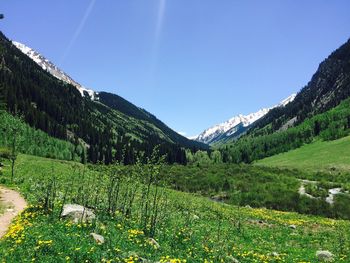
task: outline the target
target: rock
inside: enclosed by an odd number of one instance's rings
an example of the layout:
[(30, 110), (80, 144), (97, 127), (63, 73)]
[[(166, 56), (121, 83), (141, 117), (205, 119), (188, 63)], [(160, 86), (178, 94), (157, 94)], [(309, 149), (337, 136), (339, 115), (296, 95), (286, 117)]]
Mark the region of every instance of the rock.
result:
[(149, 260), (145, 258), (140, 257), (140, 261), (143, 263), (160, 263), (159, 261), (155, 261), (157, 262), (150, 260)]
[(78, 223), (79, 221), (84, 222), (90, 222), (95, 219), (96, 216), (95, 215), (92, 210), (80, 205), (76, 204), (67, 204), (63, 206), (63, 210), (61, 216), (61, 217), (71, 219), (73, 222)]
[(289, 228), (296, 230), (295, 229), (297, 228), (296, 225), (292, 225), (294, 224), (290, 225), (289, 224)]
[(251, 224), (255, 224), (258, 225), (262, 227), (272, 227), (272, 225), (262, 220), (258, 220), (250, 219), (247, 221)]
[(273, 252), (269, 254), (274, 257), (278, 257), (280, 255), (276, 252)]
[(152, 238), (149, 238), (148, 241), (155, 249), (159, 249), (160, 247), (160, 246), (156, 240)]
[(105, 241), (103, 236), (95, 233), (90, 233), (90, 236), (92, 236), (94, 240), (95, 240), (97, 244), (103, 244)]
[(316, 256), (319, 261), (322, 262), (333, 262), (334, 258), (334, 256), (330, 251), (324, 250), (320, 250), (316, 252)]
[(225, 262), (232, 263), (240, 263), (239, 260), (238, 260), (231, 255), (229, 256), (227, 256)]

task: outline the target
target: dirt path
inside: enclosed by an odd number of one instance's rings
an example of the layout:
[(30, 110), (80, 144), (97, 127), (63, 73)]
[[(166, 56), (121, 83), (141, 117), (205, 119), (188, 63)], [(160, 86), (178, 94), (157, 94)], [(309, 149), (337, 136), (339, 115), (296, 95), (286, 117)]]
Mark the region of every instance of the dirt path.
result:
[(0, 202), (4, 204), (5, 206), (5, 211), (4, 213), (0, 215), (0, 238), (2, 238), (4, 234), (5, 235), (12, 220), (15, 217), (27, 206), (27, 204), (24, 198), (17, 192), (13, 190), (0, 186)]

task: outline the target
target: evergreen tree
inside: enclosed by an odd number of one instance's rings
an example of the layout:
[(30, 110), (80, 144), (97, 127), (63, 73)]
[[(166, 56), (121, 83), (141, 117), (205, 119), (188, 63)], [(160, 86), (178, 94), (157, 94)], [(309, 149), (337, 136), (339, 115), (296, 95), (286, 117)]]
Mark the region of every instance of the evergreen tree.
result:
[(1, 82), (0, 85), (0, 111), (2, 110), (6, 110), (7, 106), (6, 108), (6, 102), (5, 93), (6, 91), (4, 86)]

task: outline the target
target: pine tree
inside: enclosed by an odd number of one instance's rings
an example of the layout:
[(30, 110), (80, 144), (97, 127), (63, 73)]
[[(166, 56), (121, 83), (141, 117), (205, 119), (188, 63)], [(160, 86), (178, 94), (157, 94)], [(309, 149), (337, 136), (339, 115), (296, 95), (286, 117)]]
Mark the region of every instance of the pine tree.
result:
[(2, 110), (6, 110), (7, 106), (6, 108), (6, 102), (5, 93), (6, 91), (4, 86), (1, 82), (0, 85), (0, 111)]

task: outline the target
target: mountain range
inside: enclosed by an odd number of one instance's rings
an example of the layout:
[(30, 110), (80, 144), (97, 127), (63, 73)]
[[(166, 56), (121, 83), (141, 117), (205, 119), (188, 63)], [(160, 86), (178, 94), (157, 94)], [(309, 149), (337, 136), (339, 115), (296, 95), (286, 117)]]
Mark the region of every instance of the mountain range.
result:
[[(350, 96), (350, 40), (329, 55), (319, 66), (309, 83), (296, 94), (291, 95), (273, 107), (268, 107), (247, 115), (239, 115), (204, 131), (193, 140), (188, 139), (174, 131), (152, 114), (115, 94), (101, 91), (97, 92), (84, 87), (35, 50), (17, 42), (11, 42), (1, 32), (0, 39), (0, 76), (2, 93), (7, 111), (15, 115), (21, 114), (25, 122), (34, 128), (42, 130), (53, 137), (85, 146), (88, 161), (109, 163), (119, 161), (129, 164), (135, 163), (141, 154), (145, 160), (151, 156), (156, 146), (160, 155), (165, 155), (168, 163), (186, 163), (186, 151), (209, 150), (209, 145), (214, 146), (221, 151), (223, 162), (249, 162), (298, 147), (311, 141), (319, 135), (325, 138), (336, 138), (343, 135), (350, 123), (350, 117), (344, 112), (340, 114), (340, 108), (332, 112), (328, 113)], [(333, 124), (328, 122), (332, 115)]]
[(245, 135), (238, 140), (234, 137), (229, 137), (215, 145), (220, 149), (224, 161), (238, 163), (242, 162), (248, 163), (294, 149), (313, 142), (316, 140), (334, 140), (347, 136), (350, 132), (350, 114), (349, 110), (350, 84), (350, 39), (348, 41), (335, 50), (321, 63), (309, 82), (297, 94), (294, 99), (288, 103), (283, 107), (275, 107), (270, 110), (263, 116), (251, 124)]
[(171, 129), (153, 115), (145, 110), (134, 105), (128, 101), (118, 95), (106, 92), (97, 92), (91, 89), (86, 88), (73, 79), (66, 73), (42, 55), (33, 49), (23, 44), (16, 41), (11, 41), (15, 46), (39, 65), (44, 70), (45, 70), (58, 79), (77, 88), (81, 95), (88, 97), (92, 100), (98, 101), (111, 108), (138, 119), (149, 122), (153, 124), (158, 128), (163, 131), (165, 131), (173, 142), (178, 142), (183, 145), (187, 145), (189, 143), (187, 138), (177, 133)]
[(200, 149), (208, 149), (207, 145), (187, 139), (174, 131), (153, 115), (145, 110), (114, 94), (103, 92), (96, 92), (81, 85), (38, 52), (20, 43), (10, 41), (1, 32), (0, 37), (1, 63), (0, 68), (0, 77), (7, 111), (16, 115), (22, 115), (24, 120), (31, 126), (59, 139), (71, 141), (75, 144), (81, 144), (85, 147), (88, 161), (95, 162), (99, 161), (107, 163), (118, 161), (126, 163), (134, 163), (142, 153), (143, 158), (151, 157), (153, 150), (157, 146), (160, 155), (164, 155), (169, 163), (177, 162), (182, 163), (186, 162), (185, 149), (195, 150)]
[(191, 139), (211, 145), (219, 142), (229, 138), (233, 139), (239, 138), (246, 131), (252, 126), (252, 124), (267, 114), (271, 109), (279, 107), (283, 107), (289, 103), (293, 101), (297, 94), (292, 94), (282, 101), (276, 105), (272, 107), (260, 109), (259, 111), (245, 115), (240, 114), (231, 118), (224, 122), (211, 127), (205, 130), (197, 136)]

